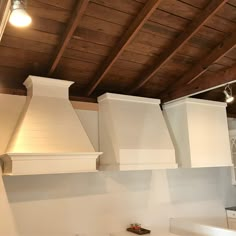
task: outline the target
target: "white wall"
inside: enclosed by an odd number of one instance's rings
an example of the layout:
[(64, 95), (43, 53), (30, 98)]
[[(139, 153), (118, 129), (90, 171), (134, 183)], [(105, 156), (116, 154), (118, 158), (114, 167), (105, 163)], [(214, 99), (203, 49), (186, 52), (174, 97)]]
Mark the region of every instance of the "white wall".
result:
[(138, 222), (160, 231), (167, 230), (170, 217), (184, 217), (198, 219), (205, 222), (223, 226), (226, 226), (224, 207), (232, 204), (236, 204), (236, 193), (231, 189), (229, 176), (223, 176), (228, 173), (227, 168), (208, 168), (206, 169), (191, 169), (162, 171), (108, 172), (58, 175), (38, 176), (4, 177), (4, 182), (8, 199), (16, 227), (20, 235), (34, 236), (38, 235), (43, 236), (86, 234), (112, 232), (124, 230), (129, 223)]
[(231, 129), (236, 129), (236, 119), (234, 118), (228, 118), (228, 127), (231, 131)]
[[(14, 235), (23, 236), (73, 236), (77, 234), (83, 236), (105, 233), (123, 231), (129, 223), (138, 222), (148, 226), (153, 230), (160, 231), (168, 231), (169, 217), (183, 217), (192, 218), (217, 225), (226, 226), (224, 207), (236, 204), (236, 190), (231, 185), (229, 168), (206, 168), (204, 169), (187, 169), (123, 172), (107, 172), (72, 174), (35, 176), (3, 177), (4, 185), (0, 185), (0, 222), (4, 219), (8, 222), (10, 232), (6, 232), (0, 223), (0, 236)], [(79, 117), (83, 112), (82, 123), (89, 121), (91, 125), (84, 125), (94, 146), (97, 147), (97, 140), (92, 134), (97, 137), (97, 118), (96, 113), (79, 111)], [(1, 209), (1, 203), (5, 207)], [(18, 231), (15, 235), (13, 230)], [(14, 233), (10, 234), (12, 228)]]

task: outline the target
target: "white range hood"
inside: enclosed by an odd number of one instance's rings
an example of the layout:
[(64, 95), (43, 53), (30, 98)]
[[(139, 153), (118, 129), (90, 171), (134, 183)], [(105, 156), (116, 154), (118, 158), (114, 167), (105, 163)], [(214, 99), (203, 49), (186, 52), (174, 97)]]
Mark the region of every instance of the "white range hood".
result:
[(161, 101), (154, 99), (106, 93), (98, 98), (99, 108), (99, 121), (100, 151), (104, 152), (103, 156), (100, 161), (100, 168), (110, 170), (114, 169), (123, 170), (139, 170), (152, 169), (175, 168), (177, 167), (175, 160), (175, 151), (165, 122), (159, 105)]
[(224, 166), (232, 166), (232, 163), (230, 149), (229, 136), (227, 124), (226, 103), (193, 98), (184, 98), (174, 101), (172, 101), (163, 105), (163, 110), (175, 147), (177, 160), (180, 167), (187, 168), (217, 167)]
[(96, 171), (96, 159), (101, 153), (95, 152), (93, 147), (81, 123), (68, 98), (68, 89), (73, 82), (33, 76), (29, 76), (24, 83), (27, 89), (27, 96), (26, 103), (8, 145), (6, 152), (2, 155), (3, 165), (3, 170), (5, 175), (21, 175), (44, 174), (84, 172)]

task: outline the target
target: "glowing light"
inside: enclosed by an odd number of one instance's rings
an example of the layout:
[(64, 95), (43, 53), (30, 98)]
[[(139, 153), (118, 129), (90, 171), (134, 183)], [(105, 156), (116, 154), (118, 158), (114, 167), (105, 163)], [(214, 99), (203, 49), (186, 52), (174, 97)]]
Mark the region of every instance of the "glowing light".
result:
[(225, 101), (228, 103), (230, 103), (234, 101), (234, 98), (232, 94), (232, 88), (228, 85), (227, 85), (224, 90), (223, 92), (225, 95)]
[(25, 11), (23, 3), (20, 1), (17, 0), (13, 2), (11, 16), (10, 14), (9, 22), (13, 25), (17, 27), (25, 27), (30, 25), (32, 21), (32, 20), (28, 13)]

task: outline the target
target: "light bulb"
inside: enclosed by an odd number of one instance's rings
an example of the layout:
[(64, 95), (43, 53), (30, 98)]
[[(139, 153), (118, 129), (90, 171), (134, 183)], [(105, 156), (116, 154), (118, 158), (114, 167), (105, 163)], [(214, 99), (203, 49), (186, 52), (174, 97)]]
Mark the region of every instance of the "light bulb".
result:
[(17, 27), (25, 27), (29, 25), (32, 21), (31, 17), (28, 14), (25, 10), (21, 8), (16, 8), (18, 9), (13, 9), (10, 16), (9, 22), (13, 25)]
[(226, 98), (226, 102), (229, 103), (233, 102), (234, 101), (234, 97), (232, 96), (228, 96), (230, 97)]
[(229, 93), (231, 92), (226, 91), (226, 89), (223, 91), (225, 95), (225, 101), (228, 103), (230, 103), (234, 101), (234, 97)]

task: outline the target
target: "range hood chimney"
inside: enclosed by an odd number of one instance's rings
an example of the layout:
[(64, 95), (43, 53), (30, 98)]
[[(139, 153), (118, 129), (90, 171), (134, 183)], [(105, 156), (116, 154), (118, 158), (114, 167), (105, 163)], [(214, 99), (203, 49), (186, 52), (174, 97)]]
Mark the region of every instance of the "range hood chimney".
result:
[(99, 108), (99, 123), (100, 149), (104, 154), (100, 161), (101, 169), (108, 170), (116, 169), (121, 170), (136, 170), (176, 168), (175, 152), (167, 127), (160, 108), (160, 102), (158, 99), (154, 99), (106, 93), (98, 98)]
[(69, 94), (68, 89), (73, 82), (33, 76), (29, 76), (24, 83), (27, 89), (27, 99), (21, 115), (14, 130), (6, 151), (2, 158), (4, 165), (3, 171), (5, 175), (21, 175), (44, 174), (84, 172), (96, 171), (96, 159), (101, 153), (95, 152), (93, 147), (81, 123), (68, 98)]

